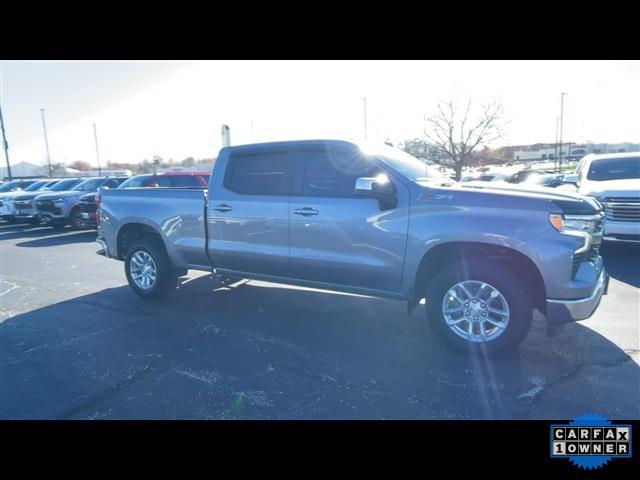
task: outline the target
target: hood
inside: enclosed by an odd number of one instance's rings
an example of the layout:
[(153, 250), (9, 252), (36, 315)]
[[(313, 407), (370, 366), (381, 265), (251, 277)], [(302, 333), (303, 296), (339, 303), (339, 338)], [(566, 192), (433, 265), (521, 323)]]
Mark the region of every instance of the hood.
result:
[(434, 188), (438, 190), (438, 197), (451, 198), (454, 202), (458, 201), (464, 204), (489, 206), (497, 208), (515, 208), (519, 206), (525, 209), (542, 209), (550, 212), (556, 211), (568, 214), (592, 214), (601, 210), (601, 205), (593, 199), (579, 194), (567, 192), (559, 192), (547, 187), (528, 186), (524, 187), (520, 184), (511, 184), (504, 182), (471, 182), (454, 184), (450, 187), (439, 187), (429, 184), (417, 182), (426, 191), (433, 192)]
[(78, 197), (88, 192), (77, 191), (73, 191), (61, 191), (44, 193), (37, 196), (38, 200), (50, 200), (59, 198)]
[(581, 201), (583, 196), (581, 194), (564, 191), (558, 191), (552, 188), (547, 187), (519, 184), (513, 184), (506, 182), (467, 182), (459, 185), (461, 188), (478, 189), (486, 193), (539, 199), (548, 200), (558, 200)]
[(30, 200), (44, 193), (47, 193), (47, 191), (38, 191), (26, 192), (20, 191), (22, 192), (14, 192), (14, 194), (9, 196), (11, 196), (14, 200)]
[(640, 179), (623, 179), (619, 180), (595, 181), (584, 180), (580, 185), (580, 193), (593, 196), (631, 196), (636, 197), (640, 196)]
[(5, 192), (1, 192), (0, 195), (0, 199), (7, 198), (5, 197), (10, 197), (23, 193), (23, 190), (15, 190), (17, 191)]

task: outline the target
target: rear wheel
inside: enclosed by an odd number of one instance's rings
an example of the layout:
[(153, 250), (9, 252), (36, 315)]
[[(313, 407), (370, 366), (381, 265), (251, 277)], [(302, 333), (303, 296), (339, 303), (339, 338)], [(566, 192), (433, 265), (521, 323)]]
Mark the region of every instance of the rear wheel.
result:
[(515, 348), (527, 336), (532, 320), (533, 310), (531, 298), (521, 280), (499, 263), (479, 260), (462, 260), (446, 267), (437, 273), (428, 287), (426, 309), (429, 322), (438, 335), (449, 345), (456, 349), (468, 352), (475, 350), (491, 355), (500, 351)]
[(125, 273), (130, 286), (136, 294), (144, 298), (160, 298), (176, 287), (177, 279), (176, 272), (172, 265), (161, 240), (153, 237), (145, 237), (133, 243), (125, 256)]

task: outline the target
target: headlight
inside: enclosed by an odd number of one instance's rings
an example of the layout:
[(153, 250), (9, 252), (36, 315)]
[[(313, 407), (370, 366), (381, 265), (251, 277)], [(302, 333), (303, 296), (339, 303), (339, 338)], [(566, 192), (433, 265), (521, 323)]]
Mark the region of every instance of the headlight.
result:
[(582, 253), (590, 250), (592, 239), (592, 235), (596, 230), (598, 224), (601, 219), (601, 215), (569, 215), (551, 214), (548, 219), (553, 227), (562, 234), (582, 238), (584, 244), (573, 253)]

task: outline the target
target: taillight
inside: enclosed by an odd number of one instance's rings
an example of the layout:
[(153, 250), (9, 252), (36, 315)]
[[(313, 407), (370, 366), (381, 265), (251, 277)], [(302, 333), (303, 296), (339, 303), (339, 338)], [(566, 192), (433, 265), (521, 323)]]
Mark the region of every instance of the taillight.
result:
[(96, 193), (95, 197), (94, 198), (96, 205), (96, 223), (99, 224), (100, 220), (100, 211), (101, 197), (100, 193)]

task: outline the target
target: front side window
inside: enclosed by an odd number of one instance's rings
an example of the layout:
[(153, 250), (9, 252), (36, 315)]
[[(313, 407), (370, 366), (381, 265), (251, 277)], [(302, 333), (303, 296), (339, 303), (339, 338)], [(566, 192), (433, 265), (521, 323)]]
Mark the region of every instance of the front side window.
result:
[(78, 191), (94, 191), (104, 182), (104, 178), (94, 178), (92, 179), (88, 179), (79, 184), (71, 190)]
[(290, 195), (293, 191), (293, 163), (291, 155), (285, 152), (271, 152), (265, 153), (238, 154), (231, 157), (230, 174), (224, 185), (231, 190), (241, 194), (266, 195)]
[(631, 158), (607, 158), (591, 162), (587, 175), (587, 179), (593, 181), (623, 180), (624, 179), (640, 179), (640, 156)]
[(305, 151), (303, 187), (303, 196), (318, 197), (354, 197), (356, 179), (360, 177), (373, 177), (382, 172), (371, 161), (360, 155), (324, 150)]

